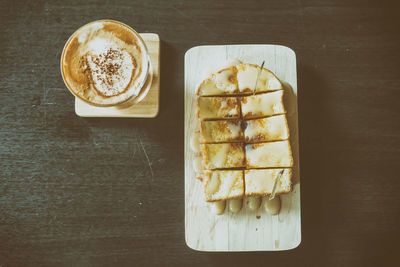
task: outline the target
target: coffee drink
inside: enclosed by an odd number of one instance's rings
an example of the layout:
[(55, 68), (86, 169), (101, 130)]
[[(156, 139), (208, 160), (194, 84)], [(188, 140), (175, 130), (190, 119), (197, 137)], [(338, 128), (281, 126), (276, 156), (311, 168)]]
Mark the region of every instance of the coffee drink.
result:
[(100, 20), (88, 24), (80, 28), (69, 38), (64, 48), (61, 59), (61, 70), (64, 81), (70, 91), (76, 96), (92, 105), (101, 106), (111, 106), (121, 103), (138, 96), (145, 83), (149, 69), (149, 59), (146, 46), (140, 36), (130, 27), (120, 22), (109, 20)]

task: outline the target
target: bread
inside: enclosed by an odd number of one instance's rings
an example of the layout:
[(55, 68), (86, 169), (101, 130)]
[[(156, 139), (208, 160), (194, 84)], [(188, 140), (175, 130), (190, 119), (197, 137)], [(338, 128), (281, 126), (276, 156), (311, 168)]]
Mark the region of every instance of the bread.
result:
[(241, 120), (223, 120), (221, 121), (202, 121), (200, 125), (200, 130), (202, 138), (201, 143), (207, 143), (228, 142), (238, 142), (244, 140), (243, 133), (241, 126)]
[(236, 168), (245, 167), (246, 164), (245, 160), (245, 156), (243, 144), (237, 143), (221, 143), (217, 144), (202, 144), (201, 147), (203, 158), (204, 163), (207, 169), (211, 169)]
[(284, 141), (280, 141), (263, 143), (252, 144), (246, 145), (245, 149), (246, 151), (246, 163), (247, 168), (262, 168), (285, 167), (293, 167), (293, 161), (291, 148), (288, 140)]
[(278, 114), (282, 114), (286, 113), (283, 103), (283, 89), (278, 91), (248, 96), (246, 96), (241, 99), (241, 103), (242, 117), (245, 119), (256, 118), (275, 115)]
[(224, 200), (243, 197), (244, 195), (244, 191), (243, 170), (218, 170), (214, 171), (205, 171), (204, 190), (205, 200), (209, 202), (212, 201)]
[(211, 77), (203, 81), (198, 88), (197, 94), (200, 96), (210, 96), (225, 95), (229, 95), (238, 94), (239, 92), (237, 81), (237, 70), (235, 66), (221, 70), (216, 73), (211, 75)]
[(284, 169), (267, 169), (247, 170), (245, 172), (245, 196), (266, 196), (271, 194), (272, 192), (275, 180), (279, 175), (279, 173), (283, 170), (283, 172), (276, 186), (275, 194), (289, 193), (292, 189), (291, 179), (292, 175), (292, 171), (289, 167)]
[(282, 85), (273, 73), (265, 69), (260, 72), (259, 79), (256, 87), (256, 80), (259, 73), (260, 67), (249, 64), (240, 64), (233, 67), (224, 69), (212, 75), (201, 83), (197, 92), (198, 117), (200, 126), (200, 146), (205, 170), (203, 179), (205, 200), (210, 201), (226, 200), (245, 196), (266, 196), (271, 194), (275, 178), (284, 167), (284, 172), (277, 185), (276, 194), (291, 192), (292, 187), (291, 183), (293, 160), (292, 153), (289, 141), (289, 132), (285, 109), (283, 103), (283, 94)]
[(285, 115), (279, 115), (260, 119), (249, 120), (244, 123), (244, 131), (245, 141), (248, 143), (261, 142), (270, 141), (287, 140), (289, 137), (289, 133), (287, 121)]
[[(251, 93), (265, 92), (275, 90), (282, 90), (282, 85), (278, 78), (274, 74), (268, 70), (263, 68), (259, 76), (257, 82), (257, 78), (260, 68), (261, 67), (251, 64), (239, 64), (237, 67), (237, 76), (238, 88), (240, 92)], [(257, 88), (254, 87), (257, 86)]]
[(198, 106), (198, 119), (211, 119), (232, 118), (236, 118), (236, 119), (240, 118), (240, 108), (238, 100), (236, 97), (199, 97), (197, 102)]

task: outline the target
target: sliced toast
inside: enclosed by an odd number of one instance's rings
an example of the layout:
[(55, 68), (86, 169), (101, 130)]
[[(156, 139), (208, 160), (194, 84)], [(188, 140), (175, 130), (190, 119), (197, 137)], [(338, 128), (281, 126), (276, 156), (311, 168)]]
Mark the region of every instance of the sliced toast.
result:
[(235, 97), (199, 97), (197, 102), (198, 108), (198, 118), (202, 120), (205, 119), (236, 119), (240, 118), (240, 108), (238, 99)]
[(226, 68), (219, 71), (203, 81), (198, 88), (197, 95), (202, 96), (232, 95), (240, 93), (239, 92), (237, 80), (237, 70), (235, 66), (231, 66), (233, 67)]
[(292, 153), (289, 141), (287, 140), (285, 141), (280, 141), (264, 143), (250, 144), (245, 146), (246, 152), (246, 162), (247, 168), (263, 168), (286, 167), (293, 167), (293, 160)]
[(259, 119), (249, 120), (244, 123), (244, 133), (246, 143), (263, 142), (270, 141), (287, 140), (289, 137), (289, 133), (287, 121), (285, 115), (276, 115), (278, 116), (273, 116), (265, 118)]
[(234, 168), (238, 168), (245, 167), (246, 164), (245, 159), (245, 154), (243, 144), (239, 143), (221, 143), (217, 144), (202, 144), (201, 147), (204, 162), (206, 169), (217, 169)]
[(209, 202), (244, 197), (244, 187), (243, 170), (218, 170), (214, 171), (205, 171), (204, 190), (205, 200)]
[(278, 78), (274, 74), (268, 70), (263, 68), (257, 80), (257, 77), (261, 67), (251, 64), (239, 64), (237, 67), (237, 76), (238, 88), (240, 92), (248, 93), (273, 91), (274, 90), (282, 90), (282, 85)]
[[(292, 187), (291, 176), (292, 178), (292, 169), (289, 168), (285, 169), (265, 169), (249, 170), (245, 170), (245, 196), (266, 196), (271, 194), (273, 189), (274, 183), (276, 178), (280, 177), (276, 185), (275, 194), (287, 193), (291, 191)], [(283, 170), (281, 177), (279, 173)]]
[(200, 127), (201, 137), (200, 143), (207, 143), (228, 142), (239, 142), (244, 140), (241, 124), (241, 121), (237, 120), (224, 120), (220, 121), (201, 121)]
[(241, 99), (241, 103), (242, 117), (245, 119), (257, 118), (262, 117), (270, 116), (278, 114), (282, 114), (286, 113), (283, 103), (283, 90), (273, 92), (260, 94), (248, 96), (246, 96)]

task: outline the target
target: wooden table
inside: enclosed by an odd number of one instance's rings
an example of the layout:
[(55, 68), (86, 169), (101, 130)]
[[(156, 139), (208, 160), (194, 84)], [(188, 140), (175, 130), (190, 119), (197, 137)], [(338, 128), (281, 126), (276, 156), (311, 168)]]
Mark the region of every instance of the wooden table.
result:
[[(0, 29), (0, 266), (233, 266), (239, 264), (255, 266), (362, 266), (393, 265), (397, 262), (400, 213), (400, 126), (399, 122), (400, 110), (400, 53), (399, 16), (396, 8), (383, 1), (305, 1), (124, 1), (2, 1), (0, 5), (1, 20)], [(184, 241), (183, 96), (183, 57), (186, 50), (197, 45), (231, 43), (283, 44), (292, 48), (297, 52), (298, 72), (300, 144), (302, 186), (302, 244), (294, 250), (285, 252), (230, 253), (198, 253), (187, 248)], [(161, 39), (161, 106), (157, 119), (126, 119), (78, 118), (73, 111), (74, 100), (63, 84), (59, 69), (59, 59), (64, 43), (73, 31), (87, 22), (102, 18), (111, 18), (125, 22), (141, 32), (157, 32)]]

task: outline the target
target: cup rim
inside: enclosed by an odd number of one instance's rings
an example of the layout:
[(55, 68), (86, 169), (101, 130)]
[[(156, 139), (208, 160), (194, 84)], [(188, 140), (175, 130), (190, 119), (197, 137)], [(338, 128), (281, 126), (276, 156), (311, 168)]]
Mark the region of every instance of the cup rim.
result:
[[(93, 106), (102, 107), (109, 107), (116, 106), (131, 100), (139, 96), (148, 78), (150, 66), (150, 58), (147, 46), (145, 42), (138, 32), (137, 32), (130, 26), (122, 22), (116, 20), (108, 19), (102, 19), (98, 20), (92, 21), (83, 25), (73, 32), (67, 40), (64, 46), (61, 54), (60, 65), (60, 70), (63, 81), (68, 90), (76, 97), (85, 102)], [(139, 40), (142, 44), (145, 53), (145, 57), (144, 57), (147, 61), (147, 65), (144, 78), (140, 83), (138, 87), (140, 87), (140, 91), (137, 95), (133, 94), (125, 99), (115, 103), (109, 104), (103, 104), (95, 103), (91, 102), (75, 93), (70, 87), (66, 80), (64, 76), (63, 65), (64, 57), (66, 49), (73, 37), (75, 37), (78, 32), (83, 28), (87, 26), (97, 22), (111, 22), (122, 25), (130, 30)]]

